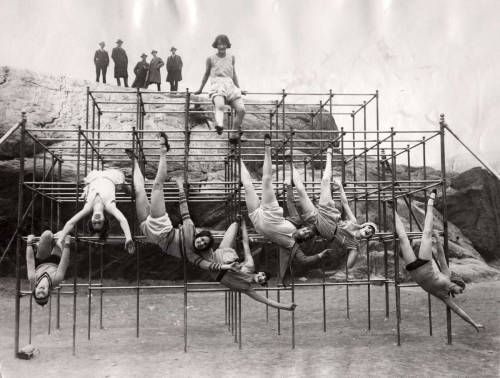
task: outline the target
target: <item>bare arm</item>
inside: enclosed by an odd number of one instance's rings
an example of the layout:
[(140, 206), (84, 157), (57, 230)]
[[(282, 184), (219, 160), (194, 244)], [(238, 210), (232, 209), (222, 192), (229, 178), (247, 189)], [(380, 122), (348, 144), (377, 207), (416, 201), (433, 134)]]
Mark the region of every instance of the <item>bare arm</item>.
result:
[(58, 247), (62, 250), (63, 250), (63, 241), (68, 234), (72, 231), (74, 227), (79, 221), (92, 212), (92, 206), (90, 203), (86, 203), (83, 209), (81, 210), (76, 214), (68, 221), (66, 223), (64, 227), (60, 232), (59, 235), (59, 239), (57, 243)]
[(358, 248), (353, 248), (348, 250), (347, 267), (349, 269), (351, 269), (354, 265), (356, 261), (359, 252)]
[(64, 277), (66, 272), (69, 265), (70, 257), (70, 236), (66, 236), (64, 240), (64, 245), (62, 251), (61, 259), (54, 277), (53, 284), (54, 287), (64, 280)]
[(233, 55), (232, 59), (233, 71), (233, 81), (236, 87), (239, 88), (240, 88), (237, 75), (236, 73), (235, 64), (235, 58)]
[(210, 58), (207, 58), (206, 63), (206, 70), (202, 79), (202, 81), (199, 90), (195, 92), (195, 94), (199, 94), (202, 92), (205, 85), (208, 80), (210, 74), (211, 66)]
[(27, 239), (26, 257), (27, 267), (27, 273), (28, 279), (32, 285), (35, 281), (35, 260), (34, 251), (32, 245), (34, 239), (34, 235), (29, 235)]
[(292, 311), (297, 307), (294, 303), (290, 304), (286, 304), (275, 301), (269, 298), (267, 298), (261, 295), (251, 288), (247, 289), (249, 290), (241, 291), (245, 294), (257, 301), (265, 304), (277, 309)]
[(334, 179), (334, 181), (337, 186), (338, 187), (341, 199), (341, 203), (343, 207), (346, 214), (348, 220), (354, 223), (357, 223), (357, 220), (349, 206), (348, 200), (341, 182), (337, 179)]
[(477, 332), (484, 327), (483, 325), (476, 323), (473, 320), (470, 316), (457, 305), (454, 302), (450, 297), (445, 297), (447, 298), (438, 298), (440, 299), (454, 312), (465, 321), (470, 324), (475, 328)]
[(105, 210), (117, 219), (124, 233), (126, 241), (125, 242), (125, 247), (129, 254), (133, 254), (135, 250), (134, 244), (132, 238), (130, 227), (127, 220), (121, 211), (117, 208), (115, 203), (113, 202), (105, 206)]

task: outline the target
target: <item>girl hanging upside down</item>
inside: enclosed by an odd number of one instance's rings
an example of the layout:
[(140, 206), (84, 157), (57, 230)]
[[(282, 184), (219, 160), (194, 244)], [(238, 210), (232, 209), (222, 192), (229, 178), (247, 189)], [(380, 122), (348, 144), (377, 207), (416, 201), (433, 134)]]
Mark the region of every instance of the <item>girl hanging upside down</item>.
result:
[(107, 169), (102, 171), (98, 170), (91, 171), (84, 179), (85, 187), (82, 196), (86, 202), (83, 208), (68, 221), (66, 223), (62, 231), (57, 245), (62, 249), (62, 241), (68, 233), (72, 231), (77, 223), (86, 216), (92, 214), (87, 226), (91, 234), (98, 234), (101, 240), (106, 240), (109, 229), (109, 221), (105, 212), (110, 214), (117, 219), (125, 235), (125, 248), (130, 254), (134, 254), (134, 246), (129, 225), (127, 220), (123, 214), (116, 206), (116, 188), (124, 184), (125, 180), (124, 174), (120, 170), (114, 169)]
[(299, 243), (310, 239), (315, 236), (315, 232), (310, 228), (306, 228), (298, 230), (294, 224), (284, 217), (282, 208), (277, 201), (272, 182), (271, 136), (267, 133), (264, 138), (265, 152), (264, 156), (262, 180), (262, 199), (260, 199), (253, 185), (251, 176), (243, 162), (241, 162), (241, 181), (245, 191), (245, 199), (248, 211), (249, 217), (254, 226), (255, 230), (280, 247), (280, 279), (284, 283), (285, 275), (293, 261), (300, 265), (311, 265), (323, 259), (331, 250), (325, 250), (312, 256), (306, 256), (301, 249)]
[[(52, 289), (58, 286), (64, 279), (65, 274), (69, 264), (70, 248), (70, 236), (66, 236), (63, 240), (59, 239), (60, 243), (56, 243), (56, 239), (60, 238), (61, 233), (52, 234), (51, 230), (47, 230), (42, 233), (37, 244), (34, 242), (35, 236), (30, 234), (27, 238), (27, 246), (26, 251), (27, 271), (28, 279), (31, 285), (33, 297), (36, 303), (44, 307), (48, 302)], [(62, 244), (62, 249), (58, 246)]]
[[(214, 113), (217, 133), (221, 135), (223, 130), (224, 110), (225, 103), (229, 105), (236, 111), (236, 117), (234, 121), (234, 130), (239, 130), (245, 115), (245, 109), (242, 97), (245, 92), (240, 89), (238, 79), (235, 68), (235, 57), (225, 52), (231, 45), (228, 37), (222, 34), (217, 36), (213, 42), (212, 47), (217, 49), (217, 53), (207, 58), (206, 63), (206, 69), (199, 90), (194, 93), (199, 95), (210, 77), (209, 90), (209, 96), (215, 107)], [(234, 131), (230, 136), (230, 143), (237, 143), (240, 136)]]
[[(433, 224), (433, 205), (436, 193), (434, 191), (428, 200), (423, 232), (420, 246), (418, 256), (416, 256), (411, 246), (403, 224), (396, 211), (395, 219), (396, 231), (399, 238), (399, 243), (406, 268), (415, 282), (421, 286), (424, 290), (441, 300), (454, 312), (478, 331), (483, 327), (481, 324), (475, 323), (469, 315), (453, 302), (449, 295), (461, 294), (464, 289), (464, 285), (457, 284), (450, 279), (452, 275), (448, 267), (443, 249), (440, 241), (438, 232), (432, 230)], [(437, 258), (441, 271), (433, 264), (432, 257), (432, 237), (434, 233), (437, 243)]]
[(183, 224), (178, 227), (174, 227), (166, 210), (163, 187), (167, 177), (167, 166), (166, 155), (170, 148), (167, 135), (163, 131), (160, 135), (160, 157), (156, 175), (151, 192), (151, 198), (149, 202), (145, 188), (145, 180), (137, 160), (132, 150), (126, 150), (134, 165), (134, 183), (136, 210), (141, 232), (145, 236), (147, 241), (160, 247), (163, 252), (174, 257), (181, 258), (182, 244), (184, 245), (185, 257), (191, 263), (202, 269), (215, 272), (231, 269), (232, 264), (219, 264), (200, 257), (198, 253), (202, 251), (211, 251), (214, 240), (210, 231), (204, 230), (197, 233), (195, 226), (190, 217), (183, 181), (180, 177), (176, 181), (179, 192), (179, 205)]
[(254, 290), (251, 285), (255, 283), (263, 285), (271, 278), (269, 272), (256, 272), (253, 258), (250, 249), (248, 233), (244, 219), (238, 218), (241, 223), (241, 232), (244, 255), (244, 262), (238, 262), (238, 255), (234, 249), (238, 232), (239, 223), (235, 222), (228, 228), (218, 249), (213, 252), (203, 252), (201, 253), (206, 259), (211, 260), (219, 264), (232, 264), (232, 269), (223, 271), (214, 278), (223, 285), (229, 288), (245, 294), (257, 301), (278, 309), (293, 311), (296, 307), (295, 303), (287, 304), (278, 302), (263, 296)]
[[(333, 150), (331, 146), (327, 149), (326, 164), (321, 183), (321, 189), (319, 201), (316, 207), (308, 196), (300, 175), (292, 164), (292, 174), (288, 182), (285, 183), (287, 187), (287, 205), (291, 220), (299, 227), (303, 226), (296, 231), (301, 234), (307, 234), (312, 233), (320, 236), (326, 240), (330, 240), (349, 252), (348, 253), (347, 265), (349, 269), (354, 265), (359, 249), (360, 240), (364, 238), (368, 239), (374, 235), (377, 231), (377, 227), (373, 222), (369, 222), (358, 224), (357, 220), (349, 206), (347, 198), (340, 180), (336, 179), (333, 181), (340, 192), (341, 202), (346, 215), (347, 220), (342, 220), (340, 211), (336, 207), (331, 192), (332, 168), (332, 158)], [(293, 189), (291, 181), (292, 177), (297, 191), (300, 214), (294, 204)]]

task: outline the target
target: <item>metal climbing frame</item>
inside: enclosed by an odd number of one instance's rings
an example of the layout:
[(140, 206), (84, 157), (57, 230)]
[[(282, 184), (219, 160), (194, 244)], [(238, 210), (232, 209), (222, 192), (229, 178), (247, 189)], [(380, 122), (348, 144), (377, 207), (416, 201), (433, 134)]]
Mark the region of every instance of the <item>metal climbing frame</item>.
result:
[[(20, 122), (21, 135), (18, 210), (18, 231), (26, 230), (38, 234), (46, 227), (59, 229), (62, 223), (60, 218), (61, 206), (71, 202), (76, 210), (81, 207), (82, 179), (90, 170), (114, 167), (130, 170), (131, 164), (123, 149), (132, 149), (142, 170), (155, 166), (158, 159), (157, 133), (162, 130), (168, 133), (172, 151), (167, 155), (169, 170), (183, 172), (189, 203), (212, 203), (227, 208), (227, 226), (240, 214), (246, 214), (239, 176), (242, 159), (249, 165), (263, 163), (263, 133), (271, 133), (276, 178), (274, 184), (278, 201), (285, 203), (283, 182), (288, 165), (284, 151), (290, 149), (293, 163), (302, 165), (306, 190), (311, 197), (318, 197), (326, 147), (334, 146), (334, 171), (342, 178), (349, 201), (358, 220), (368, 220), (368, 208), (374, 209), (380, 232), (366, 245), (367, 274), (365, 278), (351, 278), (346, 267), (344, 281), (328, 282), (324, 270), (322, 282), (315, 283), (296, 283), (292, 276), (290, 288), (279, 285), (260, 289), (268, 296), (274, 292), (279, 302), (282, 292), (290, 292), (291, 300), (295, 300), (295, 291), (303, 287), (318, 287), (322, 289), (323, 312), (323, 331), (327, 328), (326, 299), (327, 287), (343, 285), (346, 291), (346, 317), (350, 317), (350, 287), (355, 286), (367, 287), (367, 328), (371, 329), (371, 284), (385, 285), (385, 317), (389, 316), (390, 285), (394, 285), (398, 346), (400, 342), (401, 301), (400, 290), (412, 284), (403, 283), (399, 268), (390, 274), (389, 247), (398, 248), (393, 222), (386, 204), (392, 200), (394, 213), (399, 199), (410, 214), (410, 238), (421, 237), (421, 232), (412, 199), (416, 196), (425, 198), (427, 191), (435, 187), (445, 187), (444, 119), (439, 129), (430, 131), (381, 130), (379, 126), (379, 92), (365, 94), (319, 93), (248, 93), (245, 99), (246, 117), (243, 125), (254, 124), (253, 128), (245, 127), (237, 131), (243, 133), (245, 141), (232, 146), (227, 138), (233, 124), (233, 113), (226, 111), (227, 127), (222, 137), (216, 135), (206, 120), (212, 109), (212, 104), (202, 97), (194, 96), (188, 90), (183, 94), (143, 91), (92, 91), (87, 88), (84, 127), (40, 129), (27, 127), (25, 119)], [(88, 283), (77, 282), (77, 265), (73, 262), (73, 282), (61, 284), (56, 290), (56, 327), (60, 328), (60, 296), (73, 295), (73, 355), (76, 350), (76, 305), (79, 288), (86, 290), (88, 299), (88, 339), (91, 335), (92, 292), (99, 293), (100, 328), (103, 328), (103, 294), (110, 291), (133, 291), (136, 297), (136, 337), (140, 336), (140, 293), (149, 290), (165, 290), (182, 292), (184, 296), (184, 350), (188, 345), (188, 294), (219, 291), (225, 293), (225, 323), (241, 349), (242, 333), (241, 293), (229, 290), (211, 282), (194, 282), (189, 280), (184, 253), (180, 253), (183, 263), (184, 281), (182, 285), (142, 285), (140, 273), (141, 250), (145, 241), (139, 232), (134, 206), (134, 194), (119, 190), (116, 202), (130, 205), (132, 209), (129, 219), (136, 246), (136, 284), (129, 286), (105, 286), (103, 280), (103, 242), (85, 235), (81, 226), (75, 230), (73, 256), (87, 247), (89, 262)], [(29, 297), (29, 338), (31, 342), (32, 302), (30, 290), (21, 289), (21, 254), (24, 246), (21, 232), (18, 232), (16, 253), (15, 354), (19, 350), (20, 298)], [(370, 271), (372, 260), (369, 244), (374, 241), (383, 246), (384, 277), (372, 277)], [(441, 176), (428, 175), (426, 151), (430, 145), (441, 150)], [(224, 177), (209, 177), (205, 179), (190, 179), (189, 169), (195, 163), (209, 172), (224, 171)], [(164, 185), (165, 202), (178, 202), (178, 192), (172, 182)], [(250, 234), (252, 241), (263, 245), (266, 250), (266, 264), (269, 260), (269, 243), (257, 234)], [(422, 169), (422, 179), (415, 180), (409, 173), (417, 160)], [(92, 266), (97, 251), (100, 264), (98, 282), (94, 278)], [(444, 207), (444, 250), (448, 253), (446, 205)], [(295, 347), (295, 313), (291, 314), (291, 345)], [(447, 308), (448, 343), (452, 343), (450, 313)], [(106, 243), (123, 243), (123, 236), (109, 237)], [(406, 173), (399, 172), (397, 164), (402, 162), (410, 167)], [(429, 297), (429, 330), (432, 335), (431, 301)], [(277, 331), (281, 334), (281, 316), (277, 309)], [(393, 263), (396, 268), (400, 266), (398, 253), (394, 253)], [(52, 299), (49, 303), (49, 334), (51, 327)], [(33, 141), (31, 154), (26, 146), (28, 137)], [(28, 156), (32, 161), (31, 174), (25, 163)], [(217, 241), (223, 236), (223, 230), (214, 231)], [(41, 201), (40, 214), (35, 213), (37, 199)], [(146, 190), (149, 195), (153, 183), (146, 181)], [(31, 214), (31, 225), (26, 225), (27, 214)], [(258, 194), (262, 189), (259, 183), (255, 183)], [(63, 162), (66, 176), (72, 179), (63, 179)], [(442, 201), (446, 204), (446, 194), (444, 189)], [(292, 121), (301, 127), (289, 127)], [(270, 311), (266, 306), (266, 321)], [(116, 127), (117, 122), (128, 126)]]

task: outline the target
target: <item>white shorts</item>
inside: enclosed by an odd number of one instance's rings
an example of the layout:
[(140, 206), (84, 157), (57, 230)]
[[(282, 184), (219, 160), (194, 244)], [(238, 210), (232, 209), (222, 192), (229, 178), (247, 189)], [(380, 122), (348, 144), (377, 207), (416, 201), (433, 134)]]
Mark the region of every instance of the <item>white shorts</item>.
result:
[(289, 221), (284, 218), (283, 211), (276, 200), (270, 204), (262, 204), (255, 210), (248, 215), (253, 224), (257, 232), (258, 232), (280, 246), (287, 248), (291, 248), (295, 243), (292, 235), (297, 228)]
[(125, 183), (125, 177), (122, 171), (117, 169), (107, 169), (103, 170), (93, 170), (85, 177), (84, 182), (85, 184), (89, 184), (93, 181), (100, 178), (105, 178), (111, 181), (115, 185), (119, 185)]
[(162, 216), (157, 218), (153, 218), (149, 215), (140, 225), (141, 231), (146, 238), (150, 242), (161, 246), (162, 242), (166, 239), (169, 233), (173, 230), (173, 226), (168, 214)]
[(209, 99), (213, 102), (214, 97), (219, 96), (223, 96), (228, 104), (242, 97), (241, 89), (236, 87), (232, 79), (228, 77), (213, 77), (210, 82), (209, 93)]

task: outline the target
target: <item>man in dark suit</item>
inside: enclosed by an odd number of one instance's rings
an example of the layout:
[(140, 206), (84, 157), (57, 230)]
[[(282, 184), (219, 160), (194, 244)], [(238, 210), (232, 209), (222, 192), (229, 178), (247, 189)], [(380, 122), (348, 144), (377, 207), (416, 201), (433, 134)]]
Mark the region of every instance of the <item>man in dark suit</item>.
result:
[(111, 56), (115, 64), (114, 69), (114, 76), (117, 81), (117, 85), (120, 86), (120, 78), (124, 78), (124, 86), (128, 88), (128, 73), (127, 69), (128, 63), (128, 58), (125, 51), (122, 47), (123, 42), (120, 38), (116, 41), (117, 47), (113, 48)]
[(99, 82), (101, 71), (102, 73), (102, 82), (106, 84), (106, 74), (107, 68), (109, 64), (109, 57), (108, 53), (105, 49), (104, 51), (105, 41), (104, 43), (103, 41), (99, 43), (100, 49), (96, 50), (94, 57), (94, 61), (96, 69), (96, 82)]
[(182, 80), (182, 68), (183, 64), (182, 60), (180, 56), (176, 55), (176, 48), (172, 47), (170, 51), (172, 53), (169, 58), (168, 56), (166, 70), (167, 68), (167, 77), (166, 81), (170, 83), (170, 91), (172, 92), (178, 90), (178, 82)]

